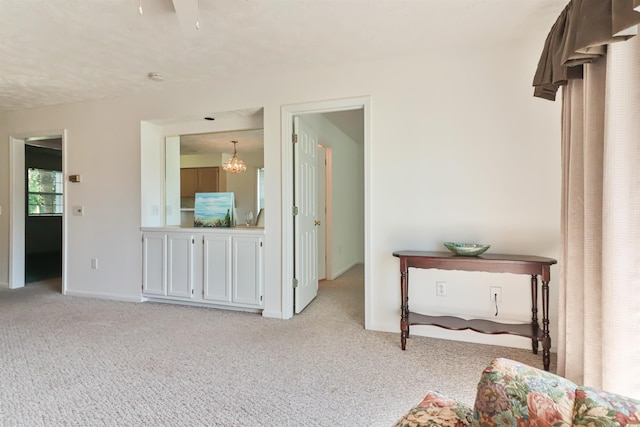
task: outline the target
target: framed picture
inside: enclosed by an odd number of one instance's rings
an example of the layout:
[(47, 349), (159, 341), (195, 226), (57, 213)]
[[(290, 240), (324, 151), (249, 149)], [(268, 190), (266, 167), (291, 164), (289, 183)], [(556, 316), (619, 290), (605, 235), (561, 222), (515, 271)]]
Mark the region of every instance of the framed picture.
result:
[(233, 214), (234, 212), (234, 192), (212, 192), (210, 193), (195, 193), (194, 218), (194, 227), (230, 227), (234, 222)]

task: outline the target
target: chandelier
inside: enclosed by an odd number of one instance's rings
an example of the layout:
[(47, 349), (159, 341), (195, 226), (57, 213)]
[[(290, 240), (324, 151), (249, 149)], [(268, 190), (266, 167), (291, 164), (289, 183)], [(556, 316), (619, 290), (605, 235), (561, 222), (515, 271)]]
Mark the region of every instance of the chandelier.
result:
[(236, 152), (236, 147), (237, 141), (231, 141), (234, 145), (234, 153), (232, 158), (223, 164), (223, 171), (229, 172), (233, 174), (237, 174), (246, 171), (247, 168), (244, 162), (237, 157)]

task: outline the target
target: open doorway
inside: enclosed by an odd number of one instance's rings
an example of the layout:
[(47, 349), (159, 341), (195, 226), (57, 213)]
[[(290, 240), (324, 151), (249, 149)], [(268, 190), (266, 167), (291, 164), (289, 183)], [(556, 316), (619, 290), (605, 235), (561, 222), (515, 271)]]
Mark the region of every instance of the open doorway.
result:
[(33, 135), (13, 135), (10, 139), (10, 240), (9, 287), (13, 289), (22, 287), (27, 283), (53, 279), (57, 284), (51, 288), (63, 293), (66, 287), (64, 278), (65, 264), (65, 193), (66, 187), (64, 179), (65, 158), (64, 154), (65, 140), (65, 131), (45, 132)]
[[(315, 263), (306, 271), (316, 271), (316, 280), (320, 274), (318, 261), (322, 254), (310, 255), (306, 252), (309, 246), (318, 249), (312, 239), (301, 240), (303, 244), (296, 246), (297, 239), (306, 231), (303, 224), (298, 229), (300, 205), (307, 203), (303, 194), (309, 194), (308, 184), (304, 185), (301, 192), (300, 183), (296, 183), (296, 167), (304, 171), (307, 165), (300, 165), (296, 152), (298, 148), (292, 135), (298, 132), (307, 134), (297, 137), (298, 141), (307, 140), (330, 150), (326, 171), (327, 177), (327, 208), (330, 214), (326, 230), (327, 279), (334, 279), (355, 266), (364, 262), (365, 290), (363, 297), (365, 309), (365, 328), (368, 323), (366, 275), (368, 255), (366, 237), (368, 211), (366, 207), (369, 202), (367, 197), (368, 141), (369, 106), (366, 97), (283, 107), (283, 212), (293, 212), (290, 218), (287, 214), (283, 219), (283, 242), (284, 246), (283, 267), (283, 317), (288, 318), (302, 309), (294, 305), (300, 273), (299, 261)], [(310, 227), (322, 228), (322, 223), (316, 211), (313, 221), (309, 221)], [(319, 161), (324, 163), (326, 157), (322, 148), (316, 152)], [(359, 136), (350, 135), (349, 126), (358, 129)], [(318, 177), (314, 185), (317, 190), (322, 178)], [(296, 193), (300, 199), (296, 201)], [(294, 286), (288, 287), (287, 282)]]
[(331, 148), (319, 143), (317, 147), (318, 152), (317, 179), (317, 200), (318, 208), (317, 212), (318, 234), (317, 268), (319, 281), (327, 280), (327, 277), (332, 277), (330, 260), (331, 256), (331, 227), (332, 213), (331, 194), (332, 182), (331, 167), (332, 153)]
[(62, 225), (63, 203), (62, 146), (61, 138), (45, 139), (27, 140), (25, 146), (25, 284), (62, 277)]

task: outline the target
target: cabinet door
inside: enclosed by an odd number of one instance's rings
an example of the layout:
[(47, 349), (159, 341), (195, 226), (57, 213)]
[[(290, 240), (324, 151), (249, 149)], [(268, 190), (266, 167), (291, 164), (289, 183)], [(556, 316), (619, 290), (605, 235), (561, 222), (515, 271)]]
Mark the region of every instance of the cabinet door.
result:
[(232, 264), (231, 257), (231, 236), (219, 235), (204, 235), (204, 247), (203, 251), (204, 265), (203, 279), (204, 285), (204, 293), (203, 298), (207, 300), (223, 302), (231, 302), (232, 298), (231, 287), (231, 268)]
[(197, 176), (198, 181), (197, 192), (217, 192), (219, 187), (218, 185), (219, 171), (219, 167), (206, 167), (197, 169), (198, 177)]
[(193, 249), (194, 239), (192, 235), (181, 233), (169, 233), (167, 236), (167, 295), (177, 297), (191, 298), (193, 294)]
[(198, 176), (198, 168), (181, 168), (180, 171), (180, 197), (183, 198), (187, 197), (191, 198), (195, 197), (195, 194), (197, 190)]
[(263, 303), (263, 269), (262, 238), (254, 236), (238, 236), (233, 238), (233, 303), (262, 307)]
[(151, 295), (166, 295), (166, 233), (143, 233), (143, 275), (142, 279), (143, 283), (143, 293)]

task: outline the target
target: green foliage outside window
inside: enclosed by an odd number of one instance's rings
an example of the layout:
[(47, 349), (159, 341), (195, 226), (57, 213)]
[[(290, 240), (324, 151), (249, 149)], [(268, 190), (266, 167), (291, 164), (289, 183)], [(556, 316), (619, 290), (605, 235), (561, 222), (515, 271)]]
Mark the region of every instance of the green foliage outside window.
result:
[(28, 216), (53, 215), (62, 215), (63, 211), (63, 179), (62, 172), (58, 171), (48, 170), (33, 168), (28, 168)]

